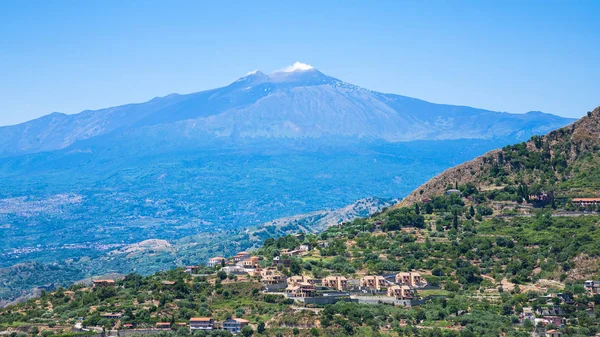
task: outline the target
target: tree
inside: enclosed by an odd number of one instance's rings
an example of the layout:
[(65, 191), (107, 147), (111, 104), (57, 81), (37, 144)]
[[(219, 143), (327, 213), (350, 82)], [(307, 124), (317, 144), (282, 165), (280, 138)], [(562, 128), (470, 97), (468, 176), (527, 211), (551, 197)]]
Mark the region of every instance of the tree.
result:
[(428, 214), (432, 214), (434, 210), (434, 209), (431, 203), (425, 203), (425, 213)]
[(453, 214), (453, 225), (454, 229), (458, 230), (458, 215), (457, 211), (454, 211)]
[(415, 203), (415, 212), (418, 216), (420, 213), (420, 209), (418, 203)]
[(249, 337), (253, 335), (254, 333), (254, 331), (250, 326), (246, 325), (241, 330), (241, 332), (242, 336), (247, 337)]
[(265, 323), (261, 321), (260, 323), (259, 321), (257, 328), (257, 332), (260, 334), (264, 333), (265, 329), (266, 331), (265, 324)]
[(294, 275), (300, 275), (300, 274), (302, 271), (302, 267), (300, 263), (297, 259), (295, 259), (291, 261), (290, 266), (290, 272)]
[(227, 276), (226, 272), (221, 270), (217, 273), (217, 277), (221, 280), (225, 280), (227, 277)]
[(469, 209), (469, 213), (471, 216), (471, 217), (475, 216), (475, 210), (472, 204)]

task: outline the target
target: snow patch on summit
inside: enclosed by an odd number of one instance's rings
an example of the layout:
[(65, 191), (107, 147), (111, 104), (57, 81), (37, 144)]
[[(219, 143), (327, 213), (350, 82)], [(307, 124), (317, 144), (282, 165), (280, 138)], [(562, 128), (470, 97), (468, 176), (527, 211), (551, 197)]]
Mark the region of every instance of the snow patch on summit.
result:
[(294, 72), (299, 70), (304, 71), (314, 69), (312, 66), (301, 62), (295, 62), (294, 64), (283, 69), (278, 72)]

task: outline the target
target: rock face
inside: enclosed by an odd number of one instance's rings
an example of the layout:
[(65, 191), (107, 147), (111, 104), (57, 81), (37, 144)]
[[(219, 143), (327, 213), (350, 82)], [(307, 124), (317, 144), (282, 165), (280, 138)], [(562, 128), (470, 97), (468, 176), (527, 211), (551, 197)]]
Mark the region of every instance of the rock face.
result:
[(186, 142), (193, 144), (215, 139), (236, 142), (247, 140), (257, 141), (273, 139), (330, 138), (381, 140), (393, 142), (418, 140), (506, 138), (510, 140), (524, 140), (533, 134), (541, 134), (570, 123), (569, 119), (538, 112), (523, 114), (511, 114), (458, 106), (435, 104), (417, 99), (367, 90), (326, 75), (311, 67), (296, 67), (269, 75), (255, 71), (224, 87), (186, 95), (173, 94), (138, 104), (131, 104), (94, 111), (84, 111), (75, 115), (53, 114), (19, 125), (0, 128), (0, 157), (61, 149), (85, 140), (89, 143), (111, 144), (115, 146), (131, 143), (132, 147), (144, 147), (144, 143), (178, 146)]

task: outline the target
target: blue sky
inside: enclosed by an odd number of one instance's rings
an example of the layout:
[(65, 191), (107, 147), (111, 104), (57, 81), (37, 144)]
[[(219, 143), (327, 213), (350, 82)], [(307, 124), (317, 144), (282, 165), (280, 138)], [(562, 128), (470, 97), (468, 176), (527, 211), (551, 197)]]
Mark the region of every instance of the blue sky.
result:
[(71, 113), (146, 100), (171, 93), (188, 93), (225, 85), (252, 70), (259, 69), (268, 73), (299, 61), (310, 64), (327, 74), (370, 89), (415, 97), (434, 102), (464, 105), (517, 113), (538, 110), (577, 118), (600, 104), (600, 19), (600, 1), (307, 1), (73, 1), (0, 1), (0, 125), (15, 124), (56, 111)]

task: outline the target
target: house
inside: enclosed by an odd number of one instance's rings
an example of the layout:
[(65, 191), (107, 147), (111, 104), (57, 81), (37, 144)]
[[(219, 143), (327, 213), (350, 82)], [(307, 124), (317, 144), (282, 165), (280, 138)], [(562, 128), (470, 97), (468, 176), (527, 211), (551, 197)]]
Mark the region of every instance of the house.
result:
[(317, 243), (319, 247), (324, 248), (328, 248), (329, 246), (329, 242), (327, 241), (318, 241), (318, 243)]
[(250, 253), (243, 251), (245, 252), (240, 252), (235, 255), (237, 256), (234, 256), (234, 260), (235, 262), (239, 262), (245, 260), (250, 257)]
[(336, 290), (341, 291), (346, 290), (348, 287), (348, 280), (343, 276), (329, 276), (322, 279), (322, 286), (324, 287), (336, 289)]
[(304, 283), (315, 284), (315, 280), (307, 276), (306, 276), (300, 275), (302, 276), (293, 276), (288, 278), (287, 281), (288, 284), (291, 285), (298, 283)]
[(447, 191), (446, 189), (445, 195), (448, 196), (455, 194), (456, 195), (461, 196), (461, 192), (457, 189), (448, 189)]
[(302, 252), (306, 252), (310, 251), (312, 247), (309, 243), (306, 243), (301, 245), (296, 249)]
[(544, 316), (543, 318), (550, 324), (552, 324), (558, 327), (560, 327), (564, 324), (563, 321), (564, 320), (562, 317), (556, 316)]
[(97, 280), (93, 280), (93, 287), (100, 287), (113, 286), (115, 285), (115, 281), (110, 279), (101, 279)]
[(285, 278), (280, 274), (272, 274), (270, 275), (266, 275), (261, 277), (261, 281), (265, 284), (279, 284), (285, 282)]
[(213, 330), (214, 328), (214, 319), (209, 317), (198, 317), (196, 318), (190, 318), (190, 330)]
[(172, 281), (171, 281), (166, 280), (162, 282), (162, 285), (169, 287), (175, 285), (176, 282)]
[(155, 324), (155, 328), (160, 329), (170, 329), (171, 327), (171, 323), (169, 322), (158, 322)]
[(277, 256), (273, 258), (273, 265), (275, 266), (282, 265), (285, 267), (289, 267), (291, 264), (291, 260), (289, 259), (285, 259), (280, 256)]
[(540, 194), (530, 195), (528, 197), (530, 201), (541, 201), (543, 201), (542, 202), (551, 200), (550, 199), (550, 197), (547, 193), (543, 192), (538, 193)]
[(427, 283), (425, 279), (417, 272), (401, 272), (396, 275), (395, 279), (396, 283), (400, 284), (407, 285), (414, 287), (423, 287), (427, 285)]
[(541, 316), (563, 316), (567, 314), (566, 311), (559, 306), (554, 306), (552, 307), (541, 307), (536, 310), (536, 313)]
[(257, 256), (252, 256), (242, 261), (242, 265), (246, 268), (253, 268), (257, 266), (258, 266), (260, 258)]
[(286, 289), (286, 294), (290, 297), (300, 297), (304, 298), (309, 297), (314, 297), (316, 294), (316, 290), (312, 284), (311, 283), (303, 282), (298, 282), (300, 283), (296, 283), (289, 285)]
[(288, 252), (288, 255), (291, 256), (298, 256), (305, 252), (304, 251), (297, 249), (293, 250), (292, 250)]
[(277, 284), (282, 283), (286, 280), (285, 279), (279, 272), (276, 268), (268, 268), (261, 270), (260, 274), (261, 276), (261, 281), (266, 284)]
[(532, 308), (530, 307), (525, 307), (523, 308), (522, 319), (523, 321), (528, 320), (529, 320), (534, 323), (535, 315)]
[(593, 296), (595, 294), (600, 294), (600, 281), (588, 280), (584, 282), (584, 287), (586, 291), (586, 292), (589, 296)]
[(298, 233), (293, 235), (297, 240), (301, 242), (305, 240), (305, 234), (303, 233)]
[(387, 295), (391, 297), (395, 297), (395, 298), (400, 300), (411, 299), (413, 298), (412, 291), (410, 287), (406, 285), (395, 285), (387, 289)]
[(212, 268), (213, 267), (220, 266), (227, 261), (226, 260), (226, 259), (222, 257), (214, 257), (208, 260), (207, 266)]
[(572, 200), (573, 204), (574, 204), (581, 207), (594, 206), (598, 206), (596, 205), (600, 204), (600, 198), (573, 198)]
[(231, 319), (225, 320), (222, 324), (222, 328), (227, 331), (233, 334), (235, 334), (240, 333), (243, 327), (249, 324), (249, 321), (244, 319), (238, 318), (234, 318), (236, 319)]
[(199, 266), (186, 266), (185, 268), (185, 272), (188, 273), (192, 274), (196, 274), (199, 268), (197, 267)]
[(546, 331), (545, 336), (548, 337), (562, 337), (563, 333), (557, 330), (548, 330), (550, 331)]
[(102, 314), (103, 319), (104, 318), (113, 319), (121, 319), (122, 315), (121, 313), (104, 313), (106, 314)]
[(387, 282), (383, 276), (375, 275), (377, 276), (364, 276), (364, 277), (360, 279), (360, 287), (364, 289), (371, 290), (380, 290), (383, 288), (387, 287)]
[(246, 272), (244, 267), (243, 266), (235, 265), (233, 266), (226, 266), (221, 269), (223, 271), (227, 274), (245, 274)]

